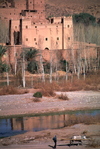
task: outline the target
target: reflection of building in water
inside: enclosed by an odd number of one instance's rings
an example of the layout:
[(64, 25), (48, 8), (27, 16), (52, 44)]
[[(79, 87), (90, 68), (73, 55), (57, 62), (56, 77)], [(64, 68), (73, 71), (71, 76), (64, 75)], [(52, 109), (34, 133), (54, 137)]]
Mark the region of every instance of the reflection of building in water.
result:
[(11, 126), (12, 130), (24, 130), (24, 122), (23, 117), (19, 118), (12, 118), (11, 121)]
[(66, 114), (62, 115), (64, 114), (60, 115), (54, 115), (44, 116), (32, 117), (16, 118), (11, 119), (11, 122), (12, 130), (28, 130), (37, 131), (45, 129), (47, 129), (60, 128), (65, 126), (65, 122), (67, 119), (68, 115)]

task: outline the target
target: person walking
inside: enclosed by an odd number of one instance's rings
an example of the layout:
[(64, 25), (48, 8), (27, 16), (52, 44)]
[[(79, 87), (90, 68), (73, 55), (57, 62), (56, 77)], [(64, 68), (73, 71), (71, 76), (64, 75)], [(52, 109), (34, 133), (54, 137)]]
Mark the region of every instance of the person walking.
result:
[(57, 138), (56, 134), (54, 138), (53, 136), (53, 140), (55, 144), (54, 143), (54, 148), (56, 148), (57, 142)]

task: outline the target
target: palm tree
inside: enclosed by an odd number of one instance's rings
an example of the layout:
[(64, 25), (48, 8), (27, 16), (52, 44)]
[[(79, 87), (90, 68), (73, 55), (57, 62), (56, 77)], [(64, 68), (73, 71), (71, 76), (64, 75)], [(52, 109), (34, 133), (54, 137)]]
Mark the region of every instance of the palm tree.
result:
[(2, 59), (2, 58), (6, 51), (7, 51), (7, 47), (2, 45), (0, 45), (0, 73), (6, 72), (7, 65), (4, 60), (3, 62)]
[[(27, 62), (27, 70), (31, 72), (31, 73), (35, 73), (33, 72), (37, 71), (37, 63), (36, 58), (38, 55), (38, 50), (37, 50), (33, 48), (24, 48), (21, 54), (22, 60), (22, 73), (23, 83), (23, 87), (25, 87), (25, 59)], [(33, 81), (31, 83), (33, 87)], [(33, 80), (33, 78), (31, 79)]]
[(31, 73), (35, 73), (33, 72), (37, 70), (37, 63), (36, 58), (38, 55), (39, 51), (38, 50), (34, 48), (30, 48), (30, 49), (23, 50), (25, 51), (25, 59), (28, 63), (27, 67), (28, 71), (30, 71)]

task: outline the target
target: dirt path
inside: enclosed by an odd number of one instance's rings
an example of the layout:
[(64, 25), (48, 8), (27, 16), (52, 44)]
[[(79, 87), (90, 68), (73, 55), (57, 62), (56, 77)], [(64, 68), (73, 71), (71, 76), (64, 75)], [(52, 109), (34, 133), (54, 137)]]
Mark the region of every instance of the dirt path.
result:
[[(14, 136), (8, 138), (0, 139), (0, 149), (34, 149), (52, 149), (54, 145), (54, 143), (52, 139), (55, 135), (56, 133), (57, 137), (57, 149), (69, 149), (69, 146), (70, 148), (71, 149), (91, 149), (95, 148), (92, 146), (91, 148), (88, 144), (88, 143), (89, 138), (92, 142), (94, 139), (96, 144), (95, 147), (96, 149), (100, 149), (100, 146), (97, 145), (99, 145), (98, 142), (100, 143), (100, 137), (98, 139), (98, 136), (100, 136), (100, 125), (99, 124), (91, 125), (78, 124), (73, 126), (63, 128), (61, 129), (50, 129), (38, 132), (27, 132), (27, 133)], [(80, 145), (74, 144), (70, 146), (70, 138), (71, 137), (74, 135), (83, 135), (83, 132), (87, 132), (86, 133), (87, 140), (83, 141), (82, 145)]]
[[(0, 116), (15, 115), (37, 113), (54, 112), (58, 111), (71, 110), (75, 110), (80, 109), (78, 110), (87, 109), (100, 109), (100, 92), (86, 91), (77, 91), (73, 92), (62, 92), (64, 94), (66, 94), (69, 98), (70, 100), (67, 101), (61, 100), (56, 97), (42, 97), (44, 98), (40, 99), (40, 102), (33, 102), (33, 93), (24, 94), (20, 95), (8, 95), (0, 96)], [(60, 96), (61, 92), (57, 92), (55, 93)]]

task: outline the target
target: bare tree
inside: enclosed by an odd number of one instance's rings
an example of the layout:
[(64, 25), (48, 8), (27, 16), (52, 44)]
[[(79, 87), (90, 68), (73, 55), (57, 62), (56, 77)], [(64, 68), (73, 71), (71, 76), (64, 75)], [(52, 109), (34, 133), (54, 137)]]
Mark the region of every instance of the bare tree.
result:
[(23, 50), (23, 54), (22, 57), (23, 55), (22, 62), (22, 76), (23, 86), (25, 89), (25, 83), (26, 85), (25, 80), (25, 54)]
[(13, 42), (14, 48), (14, 52), (15, 64), (15, 74), (16, 76), (17, 66), (17, 54), (16, 56), (17, 52), (16, 54), (16, 49), (14, 41), (14, 34), (13, 37)]
[(7, 57), (7, 65), (6, 69), (7, 75), (7, 86), (9, 86), (9, 74), (8, 61), (8, 54)]
[(45, 82), (45, 78), (44, 69), (42, 57), (42, 53), (43, 47), (42, 48), (43, 44), (43, 37), (41, 36), (39, 36), (38, 44), (40, 51), (40, 67), (42, 75), (42, 81)]
[(51, 56), (50, 63), (50, 83), (52, 83), (52, 66), (53, 68), (52, 61), (53, 61), (52, 58), (53, 60), (52, 55), (52, 49), (50, 52)]

